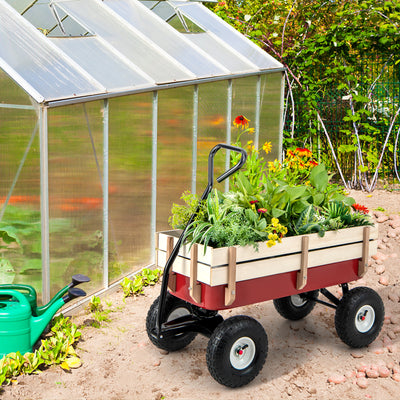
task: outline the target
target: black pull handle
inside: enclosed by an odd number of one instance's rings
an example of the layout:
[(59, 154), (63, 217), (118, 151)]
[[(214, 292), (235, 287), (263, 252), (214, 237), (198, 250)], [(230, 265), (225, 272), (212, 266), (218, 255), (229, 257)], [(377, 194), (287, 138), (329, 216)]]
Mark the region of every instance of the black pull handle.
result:
[(245, 163), (247, 159), (247, 154), (245, 150), (239, 147), (234, 146), (226, 144), (221, 143), (218, 144), (210, 151), (208, 161), (208, 185), (202, 196), (202, 201), (206, 198), (210, 192), (213, 186), (214, 178), (214, 156), (221, 148), (239, 153), (242, 155), (238, 163), (222, 174), (216, 178), (217, 182), (221, 182), (230, 176), (242, 167)]
[(90, 278), (84, 275), (80, 274), (76, 274), (72, 276), (72, 281), (69, 286), (70, 287), (74, 287), (80, 284), (85, 283), (90, 281)]

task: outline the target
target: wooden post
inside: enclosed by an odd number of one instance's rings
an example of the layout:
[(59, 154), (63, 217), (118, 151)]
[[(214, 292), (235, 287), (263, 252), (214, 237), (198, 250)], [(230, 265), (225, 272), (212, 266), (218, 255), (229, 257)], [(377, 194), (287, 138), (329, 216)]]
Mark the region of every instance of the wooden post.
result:
[(190, 296), (195, 302), (200, 303), (201, 303), (201, 286), (202, 285), (197, 282), (197, 272), (198, 250), (198, 246), (197, 244), (193, 244), (191, 248), (190, 271), (190, 283), (189, 292)]
[(362, 254), (362, 258), (359, 262), (358, 269), (358, 275), (360, 278), (364, 276), (367, 270), (369, 254), (369, 246), (370, 228), (369, 226), (365, 226), (363, 230), (363, 243)]
[[(175, 292), (176, 290), (176, 275), (171, 268), (169, 275), (168, 286), (171, 291)], [(166, 259), (167, 260), (168, 260), (173, 250), (174, 246), (174, 238), (170, 235), (167, 239)]]
[(228, 284), (225, 290), (225, 306), (231, 306), (235, 300), (236, 296), (236, 247), (228, 247)]
[(297, 290), (301, 290), (302, 289), (306, 286), (307, 282), (307, 277), (308, 259), (309, 237), (310, 236), (303, 236), (302, 239), (302, 247), (301, 260), (300, 271), (298, 271), (297, 276), (297, 281), (296, 286)]

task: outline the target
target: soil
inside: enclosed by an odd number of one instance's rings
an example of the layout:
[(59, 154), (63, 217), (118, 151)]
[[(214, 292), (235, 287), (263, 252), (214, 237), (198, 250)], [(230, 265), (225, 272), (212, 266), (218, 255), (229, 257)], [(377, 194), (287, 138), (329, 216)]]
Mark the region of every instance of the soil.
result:
[[(350, 193), (358, 203), (368, 206), (379, 225), (379, 246), (377, 259), (369, 261), (371, 265), (363, 279), (350, 284), (351, 288), (357, 286), (367, 286), (377, 291), (384, 301), (386, 315), (381, 333), (375, 342), (367, 348), (355, 350), (347, 346), (338, 338), (334, 324), (334, 309), (318, 304), (304, 320), (293, 322), (284, 319), (278, 315), (271, 301), (222, 312), (223, 317), (242, 314), (256, 318), (264, 327), (268, 335), (269, 345), (268, 357), (263, 369), (253, 382), (239, 389), (230, 389), (220, 385), (209, 374), (205, 359), (208, 339), (200, 335), (185, 349), (171, 353), (161, 351), (151, 344), (145, 331), (145, 320), (149, 307), (159, 294), (160, 285), (147, 288), (142, 296), (124, 299), (121, 289), (102, 298), (102, 305), (111, 311), (108, 315), (110, 321), (97, 328), (90, 326), (91, 315), (86, 311), (72, 317), (74, 323), (81, 326), (82, 338), (78, 344), (77, 350), (83, 364), (80, 368), (65, 372), (60, 367), (54, 366), (37, 375), (20, 376), (15, 384), (0, 388), (1, 400), (56, 399), (97, 400), (101, 399), (120, 400), (128, 399), (153, 400), (239, 399), (243, 400), (258, 399), (341, 399), (353, 400), (366, 399), (393, 400), (399, 398), (400, 384), (400, 284), (399, 273), (400, 239), (400, 192), (376, 191), (370, 195), (355, 191)], [(334, 287), (330, 290), (337, 295), (340, 287)]]

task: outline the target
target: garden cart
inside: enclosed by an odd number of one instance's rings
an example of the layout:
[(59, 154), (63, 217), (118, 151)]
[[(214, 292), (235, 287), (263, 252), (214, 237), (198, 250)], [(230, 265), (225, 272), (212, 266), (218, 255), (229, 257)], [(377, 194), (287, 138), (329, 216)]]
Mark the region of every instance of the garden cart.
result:
[[(165, 265), (160, 294), (149, 309), (146, 321), (146, 328), (150, 341), (161, 350), (176, 351), (185, 347), (200, 333), (209, 337), (206, 355), (209, 372), (217, 382), (229, 387), (238, 387), (248, 384), (259, 374), (266, 360), (268, 349), (267, 335), (262, 325), (252, 317), (240, 315), (224, 319), (218, 311), (271, 300), (279, 314), (288, 320), (299, 320), (308, 315), (317, 302), (335, 309), (335, 326), (338, 335), (343, 342), (353, 348), (364, 347), (373, 342), (380, 332), (384, 318), (384, 307), (380, 296), (372, 289), (365, 287), (355, 287), (350, 290), (348, 283), (357, 280), (365, 274), (369, 255), (377, 251), (377, 229), (373, 226), (361, 226), (329, 231), (322, 237), (315, 233), (283, 238), (280, 244), (272, 247), (260, 242), (256, 251), (252, 246), (234, 246), (222, 248), (205, 247), (200, 244), (184, 244), (186, 231), (199, 211), (199, 206), (183, 231), (175, 230), (158, 233), (156, 242), (157, 254), (157, 265)], [(214, 156), (220, 148), (242, 154), (239, 162), (216, 179), (221, 182), (241, 168), (246, 161), (247, 154), (243, 149), (225, 144), (219, 144), (210, 151), (208, 162), (208, 184), (200, 200), (205, 200), (213, 188)], [(326, 288), (335, 285), (340, 285), (344, 295), (339, 299)], [(326, 298), (321, 301), (320, 294)]]

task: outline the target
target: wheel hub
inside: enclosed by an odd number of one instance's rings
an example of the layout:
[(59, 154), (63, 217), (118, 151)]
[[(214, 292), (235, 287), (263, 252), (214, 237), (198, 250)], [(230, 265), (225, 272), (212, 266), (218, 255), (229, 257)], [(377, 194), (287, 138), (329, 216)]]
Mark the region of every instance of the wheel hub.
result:
[(370, 306), (369, 305), (365, 305), (360, 308), (356, 314), (355, 319), (355, 324), (356, 328), (360, 333), (364, 333), (369, 331), (372, 327), (375, 321), (375, 313), (374, 309)]
[(247, 337), (243, 337), (239, 339), (232, 345), (230, 355), (230, 360), (232, 367), (238, 370), (242, 370), (246, 368), (253, 362), (256, 352), (256, 348), (255, 344), (251, 338)]

